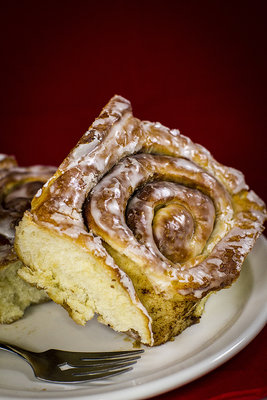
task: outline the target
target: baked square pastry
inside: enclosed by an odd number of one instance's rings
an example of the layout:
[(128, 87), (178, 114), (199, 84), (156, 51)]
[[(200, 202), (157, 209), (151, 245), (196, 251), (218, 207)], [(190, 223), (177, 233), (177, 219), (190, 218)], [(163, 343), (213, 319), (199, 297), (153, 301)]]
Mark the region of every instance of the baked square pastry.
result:
[(15, 234), (15, 227), (23, 215), (24, 211), (30, 207), (30, 203), (33, 197), (39, 189), (55, 171), (55, 168), (42, 166), (35, 166), (24, 168), (18, 167), (15, 158), (4, 154), (0, 154), (0, 323), (10, 323), (15, 321), (22, 317), (26, 308), (30, 305), (50, 300), (46, 293), (43, 290), (39, 290), (23, 280), (17, 275), (17, 271), (22, 265), (21, 261), (17, 257), (13, 246)]
[(24, 265), (18, 274), (29, 283), (44, 288), (53, 301), (62, 305), (77, 323), (84, 324), (96, 314), (101, 322), (120, 332), (128, 332), (146, 345), (159, 345), (171, 339), (200, 318), (205, 300), (210, 293), (229, 286), (237, 279), (244, 259), (262, 231), (266, 213), (265, 205), (253, 191), (249, 191), (241, 172), (217, 163), (206, 149), (180, 134), (178, 130), (169, 129), (159, 123), (141, 121), (133, 116), (130, 102), (119, 96), (114, 96), (60, 166), (53, 176), (34, 197), (31, 210), (26, 212), (17, 229), (15, 248)]

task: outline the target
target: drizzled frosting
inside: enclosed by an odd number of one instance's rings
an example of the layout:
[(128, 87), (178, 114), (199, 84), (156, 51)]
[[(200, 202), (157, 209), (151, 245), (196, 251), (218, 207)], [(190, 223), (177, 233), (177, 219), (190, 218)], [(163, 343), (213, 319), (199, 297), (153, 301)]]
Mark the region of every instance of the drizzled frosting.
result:
[(215, 219), (215, 208), (213, 203), (208, 196), (197, 190), (171, 182), (165, 181), (158, 181), (148, 184), (136, 192), (128, 204), (127, 209), (127, 224), (141, 243), (149, 247), (149, 250), (161, 258), (163, 254), (166, 258), (174, 263), (182, 263), (199, 254), (202, 252), (212, 232)]
[[(119, 163), (114, 169), (99, 182), (91, 192), (90, 207), (90, 211), (87, 206), (84, 212), (88, 215), (89, 221), (89, 227), (109, 244), (129, 257), (151, 269), (150, 276), (154, 270), (159, 270), (163, 275), (166, 270), (170, 275), (177, 278), (181, 276), (182, 272), (178, 273), (178, 269), (166, 261), (162, 262), (162, 258), (152, 252), (147, 243), (141, 244), (132, 233), (125, 221), (125, 209), (128, 201), (136, 188), (156, 179), (161, 180), (172, 181), (178, 183), (186, 182), (187, 185), (193, 187), (199, 186), (204, 193), (210, 194), (214, 202), (217, 214), (217, 218), (214, 230), (218, 237), (215, 239), (213, 234), (212, 246), (225, 234), (232, 220), (233, 212), (230, 199), (228, 194), (217, 180), (195, 164), (182, 158), (147, 154), (139, 154), (135, 156), (126, 158)], [(194, 260), (190, 260), (190, 265), (194, 264)], [(220, 236), (216, 233), (220, 231)]]
[[(202, 298), (208, 291), (219, 289), (230, 284), (238, 275), (244, 258), (251, 249), (262, 228), (266, 213), (264, 205), (248, 188), (241, 172), (224, 166), (217, 162), (206, 149), (182, 135), (176, 130), (170, 130), (159, 123), (143, 122), (133, 117), (130, 102), (119, 96), (114, 96), (99, 116), (61, 165), (56, 173), (33, 201), (31, 213), (35, 221), (68, 236), (80, 243), (112, 268), (116, 270), (121, 277), (122, 284), (129, 292), (133, 300), (141, 307), (131, 285), (102, 244), (103, 240), (134, 261), (145, 273), (157, 292), (170, 291)], [(176, 259), (169, 255), (170, 251), (160, 244), (162, 232), (157, 228), (154, 234), (152, 229), (154, 214), (154, 205), (143, 203), (139, 213), (140, 219), (144, 224), (129, 227), (125, 218), (125, 210), (130, 221), (135, 205), (144, 194), (150, 184), (154, 185), (153, 191), (160, 185), (161, 198), (153, 203), (162, 208), (166, 206), (164, 202), (177, 204), (171, 206), (171, 221), (175, 226), (174, 230), (182, 232), (192, 243), (185, 245), (185, 254)], [(162, 223), (166, 216), (158, 215), (155, 208), (155, 215)], [(204, 212), (198, 215), (199, 206), (198, 202), (202, 204)], [(183, 253), (182, 239), (178, 253)], [(84, 209), (88, 219), (84, 220)], [(163, 232), (167, 229), (164, 221)], [(168, 183), (164, 189), (164, 182)]]

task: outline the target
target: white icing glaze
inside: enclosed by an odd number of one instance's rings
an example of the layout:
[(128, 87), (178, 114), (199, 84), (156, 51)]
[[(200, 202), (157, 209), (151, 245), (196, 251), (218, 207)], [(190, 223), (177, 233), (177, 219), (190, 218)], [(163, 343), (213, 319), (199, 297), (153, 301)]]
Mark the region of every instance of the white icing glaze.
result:
[[(162, 253), (160, 255), (153, 237), (160, 237), (161, 227), (153, 226), (154, 234), (152, 231), (152, 225), (156, 207), (170, 204), (172, 211), (174, 205), (177, 213), (172, 220), (168, 220), (167, 230), (172, 232), (172, 223), (174, 226), (174, 233), (176, 236), (176, 244), (177, 248), (186, 246), (190, 252), (192, 257), (197, 255), (202, 252), (204, 246), (213, 228), (215, 212), (213, 205), (209, 198), (197, 190), (188, 188), (171, 182), (156, 182), (147, 185), (131, 199), (128, 205), (128, 215), (131, 219), (130, 224), (131, 229), (134, 229), (135, 236), (142, 240), (142, 244), (146, 244), (152, 252), (162, 259)], [(176, 229), (183, 225), (186, 221), (183, 209), (188, 211), (192, 216), (194, 228), (193, 234), (190, 239), (185, 234), (186, 225), (184, 226), (180, 240), (179, 233)], [(169, 236), (167, 240), (171, 240), (171, 246), (175, 240)], [(181, 213), (177, 207), (178, 204), (182, 206)], [(163, 246), (167, 238), (162, 237)], [(146, 200), (142, 199), (142, 193), (144, 193)], [(162, 211), (169, 210), (166, 206)], [(183, 243), (185, 239), (189, 243)], [(147, 190), (150, 194), (148, 199)], [(179, 247), (178, 239), (181, 242)], [(133, 219), (136, 214), (135, 222)]]
[[(192, 183), (195, 178), (198, 185), (202, 185), (205, 190), (210, 192), (217, 209), (216, 236), (211, 236), (212, 240), (209, 244), (214, 247), (219, 240), (227, 233), (229, 227), (227, 222), (231, 220), (233, 213), (229, 199), (227, 194), (216, 180), (196, 165), (185, 159), (174, 159), (169, 157), (139, 154), (133, 157), (128, 157), (121, 162), (105, 177), (95, 186), (91, 193), (90, 210), (94, 223), (94, 227), (90, 226), (94, 231), (116, 249), (132, 259), (140, 265), (146, 265), (146, 268), (151, 270), (150, 278), (155, 286), (162, 287), (166, 287), (166, 276), (163, 274), (160, 279), (158, 274), (153, 275), (153, 270), (169, 271), (170, 274), (177, 277), (177, 274), (182, 275), (178, 267), (178, 270), (168, 261), (160, 257), (154, 245), (152, 240), (146, 244), (148, 247), (139, 243), (135, 238), (125, 222), (124, 215), (124, 209), (130, 196), (137, 187), (145, 181), (152, 179), (155, 173), (157, 177), (161, 170), (168, 171), (169, 179), (177, 179), (176, 174), (190, 177)], [(202, 272), (194, 271), (193, 275), (185, 273), (184, 279), (189, 282), (192, 278), (197, 282), (203, 283), (202, 276)], [(198, 181), (202, 175), (202, 184)], [(191, 260), (190, 265), (194, 265), (194, 261)], [(197, 175), (192, 179), (192, 173)], [(171, 187), (166, 184), (167, 190)], [(221, 232), (219, 237), (217, 231)], [(154, 276), (156, 280), (152, 281)], [(198, 263), (198, 258), (195, 262)]]
[(40, 188), (35, 195), (36, 198), (40, 197), (42, 193), (42, 188)]
[[(47, 208), (48, 218), (38, 214), (38, 202), (35, 216), (36, 220), (65, 234), (78, 236), (78, 232), (84, 226), (82, 209), (87, 193), (91, 196), (93, 206), (91, 213), (98, 226), (103, 230), (103, 239), (107, 241), (116, 236), (103, 219), (103, 213), (97, 208), (96, 191), (104, 197), (104, 208), (107, 221), (114, 225), (122, 240), (117, 249), (127, 255), (139, 265), (143, 265), (146, 273), (160, 290), (166, 290), (177, 281), (190, 286), (192, 280), (198, 286), (178, 289), (197, 297), (209, 290), (218, 288), (229, 275), (235, 277), (235, 272), (239, 267), (238, 257), (247, 252), (250, 247), (251, 239), (246, 239), (250, 244), (244, 244), (242, 237), (231, 244), (225, 239), (237, 224), (238, 217), (234, 213), (231, 202), (231, 196), (247, 189), (243, 176), (239, 171), (223, 166), (213, 159), (209, 151), (184, 136), (177, 130), (170, 130), (159, 123), (142, 122), (132, 117), (130, 103), (121, 97), (115, 96), (86, 133), (78, 145), (70, 154), (60, 167), (61, 176), (50, 183), (43, 191), (52, 195), (52, 200), (48, 197), (44, 204)], [(138, 155), (126, 161), (126, 168), (119, 161), (123, 158), (138, 152), (158, 154), (162, 153), (177, 159), (173, 165), (178, 171), (187, 170), (186, 185), (190, 186), (198, 176), (201, 180), (197, 184), (197, 188), (202, 188), (213, 200), (216, 210), (216, 222), (212, 233), (202, 254), (192, 260), (185, 266), (173, 266), (161, 260), (156, 259), (155, 251), (151, 251), (145, 246), (136, 245), (136, 241), (126, 224), (119, 210), (117, 201), (122, 197), (128, 200), (137, 186), (145, 183), (144, 175), (152, 180), (153, 173), (149, 175), (141, 164)], [(231, 272), (229, 274), (220, 272), (219, 256), (215, 254), (222, 252), (226, 245), (234, 251), (238, 243), (244, 251), (237, 250), (236, 267), (223, 266)], [(79, 234), (89, 236), (87, 247), (108, 261), (109, 257), (99, 240), (96, 248), (90, 233), (85, 230)], [(264, 212), (260, 210), (254, 214), (258, 222), (249, 221), (255, 238), (256, 232), (260, 227)], [(254, 204), (260, 204), (251, 193), (247, 199)], [(162, 169), (169, 173), (169, 161), (162, 163)], [(183, 183), (185, 178), (183, 174), (177, 182)], [(63, 194), (61, 188), (65, 186), (69, 189)], [(107, 188), (106, 177), (108, 177), (110, 184)], [(68, 179), (72, 173), (74, 179)], [(74, 216), (72, 208), (77, 211)], [(151, 167), (148, 160), (146, 166)], [(114, 170), (120, 173), (116, 176)], [(151, 161), (147, 153), (146, 158)], [(168, 180), (172, 179), (169, 174)], [(242, 216), (241, 221), (246, 219)], [(53, 198), (57, 199), (55, 204)], [(251, 216), (253, 211), (249, 210)]]

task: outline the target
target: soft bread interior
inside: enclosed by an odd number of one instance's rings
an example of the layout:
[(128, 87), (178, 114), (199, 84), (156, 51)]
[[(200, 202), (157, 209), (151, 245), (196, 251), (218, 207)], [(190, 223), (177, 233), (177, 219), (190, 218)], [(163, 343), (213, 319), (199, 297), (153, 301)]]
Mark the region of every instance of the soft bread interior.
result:
[(18, 260), (0, 269), (0, 323), (4, 324), (5, 323), (9, 324), (19, 319), (23, 316), (25, 309), (32, 304), (38, 304), (49, 300), (49, 298), (45, 292), (41, 290), (38, 290), (20, 278), (17, 273), (18, 269), (22, 266), (22, 262)]
[(26, 212), (23, 219), (17, 228), (15, 247), (19, 256), (23, 258), (25, 264), (19, 271), (19, 276), (34, 285), (38, 282), (38, 286), (44, 288), (52, 300), (61, 305), (66, 309), (75, 322), (83, 325), (97, 313), (99, 317), (99, 321), (110, 326), (118, 332), (126, 332), (139, 339), (145, 344), (156, 345), (166, 342), (194, 323), (198, 322), (203, 311), (206, 298), (197, 301), (189, 300), (178, 294), (170, 297), (155, 292), (147, 277), (136, 267), (135, 263), (105, 244), (106, 249), (121, 269), (127, 273), (133, 283), (137, 295), (151, 317), (152, 323), (153, 341), (151, 337), (150, 323), (147, 316), (134, 304), (128, 293), (121, 284), (113, 270), (107, 269), (106, 265), (100, 262), (76, 243), (69, 239), (33, 222), (30, 214)]
[(152, 345), (153, 341), (150, 326), (150, 318), (141, 308), (137, 306), (121, 282), (116, 271), (109, 268), (98, 260), (91, 254), (69, 238), (51, 231), (44, 227), (36, 224), (32, 219), (30, 214), (27, 212), (17, 228), (15, 246), (18, 256), (23, 259), (25, 265), (19, 271), (20, 277), (33, 284), (45, 289), (51, 299), (65, 308), (76, 322), (83, 325), (97, 313), (101, 322), (120, 332), (131, 332), (145, 344)]

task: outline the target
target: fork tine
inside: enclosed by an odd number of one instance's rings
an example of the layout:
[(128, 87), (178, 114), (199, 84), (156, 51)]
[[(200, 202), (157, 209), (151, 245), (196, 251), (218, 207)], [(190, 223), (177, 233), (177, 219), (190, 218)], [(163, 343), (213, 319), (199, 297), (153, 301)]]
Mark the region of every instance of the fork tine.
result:
[(130, 356), (123, 358), (122, 357), (111, 359), (113, 358), (101, 359), (91, 359), (83, 358), (80, 360), (68, 360), (67, 364), (73, 367), (86, 367), (89, 365), (94, 367), (95, 368), (100, 365), (106, 366), (106, 367), (114, 365), (126, 364), (129, 362), (137, 363), (135, 361), (141, 358), (140, 354), (135, 356)]
[(96, 373), (94, 374), (89, 372), (86, 375), (85, 370), (83, 374), (79, 373), (75, 374), (76, 373), (71, 372), (71, 368), (70, 370), (63, 371), (61, 372), (66, 372), (64, 375), (64, 373), (56, 376), (52, 376), (48, 378), (45, 377), (35, 376), (39, 379), (43, 381), (54, 383), (80, 383), (88, 381), (99, 380), (119, 375), (132, 370), (132, 367), (124, 368), (123, 368), (116, 370), (109, 371)]
[(75, 375), (79, 375), (88, 374), (88, 373), (93, 374), (97, 373), (101, 371), (103, 372), (107, 372), (113, 370), (117, 370), (119, 369), (128, 367), (132, 365), (136, 364), (136, 359), (135, 361), (131, 361), (119, 363), (107, 364), (91, 365), (75, 367), (63, 370), (66, 374), (71, 373)]
[(105, 352), (87, 353), (83, 353), (83, 354), (82, 358), (85, 359), (92, 359), (90, 360), (97, 359), (116, 358), (124, 357), (128, 355), (135, 355), (140, 354), (144, 352), (144, 350), (140, 349), (140, 350), (125, 351)]
[(64, 351), (60, 350), (60, 351), (52, 349), (53, 350), (50, 350), (46, 351), (47, 356), (53, 355), (56, 354), (58, 358), (63, 360), (69, 363), (70, 362), (79, 362), (83, 360), (102, 360), (119, 358), (123, 358), (127, 356), (131, 356), (131, 357), (135, 356), (144, 352), (144, 350), (133, 350), (127, 351), (105, 352), (76, 352)]
[(95, 374), (90, 375), (82, 374), (84, 375), (78, 374), (73, 374), (73, 379), (77, 379), (78, 378), (77, 382), (80, 381), (86, 381), (97, 380), (105, 378), (107, 378), (122, 374), (133, 369), (132, 367), (127, 367), (129, 368), (123, 368), (118, 370), (103, 372)]

